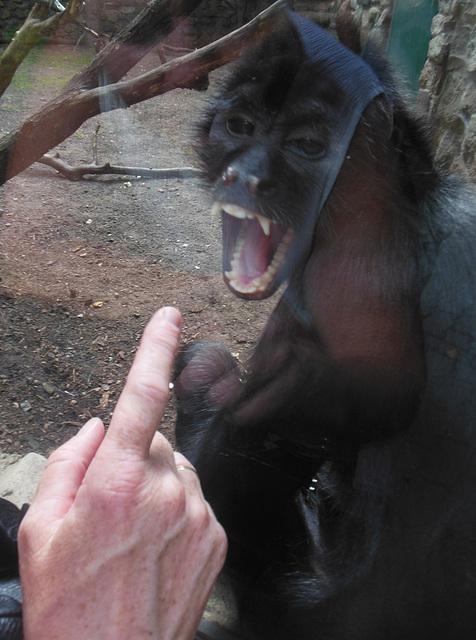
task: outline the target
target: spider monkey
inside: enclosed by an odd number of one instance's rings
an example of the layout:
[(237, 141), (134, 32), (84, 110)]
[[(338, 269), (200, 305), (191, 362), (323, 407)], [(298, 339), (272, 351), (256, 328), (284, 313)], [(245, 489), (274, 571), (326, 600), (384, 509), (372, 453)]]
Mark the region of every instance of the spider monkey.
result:
[(240, 370), (226, 346), (216, 343), (189, 344), (178, 357), (175, 386), (178, 401), (177, 444), (198, 470), (205, 495), (228, 534), (229, 548), (225, 574), (236, 594), (239, 610), (237, 627), (243, 638), (360, 640), (418, 638), (470, 639), (476, 632), (476, 230), (474, 193), (454, 178), (443, 175), (434, 164), (425, 128), (408, 108), (387, 62), (374, 49), (357, 56), (305, 18), (289, 11), (286, 23), (240, 60), (211, 101), (198, 128), (198, 152), (223, 228), (223, 269), (225, 284), (240, 298), (259, 301), (287, 285), (244, 370)]

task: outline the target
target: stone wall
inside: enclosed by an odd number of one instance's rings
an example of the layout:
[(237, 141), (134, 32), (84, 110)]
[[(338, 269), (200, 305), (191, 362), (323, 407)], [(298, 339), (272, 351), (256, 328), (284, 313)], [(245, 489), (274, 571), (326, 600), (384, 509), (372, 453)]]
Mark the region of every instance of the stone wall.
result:
[(419, 97), (419, 106), (429, 117), (435, 131), (437, 159), (446, 169), (457, 172), (474, 181), (476, 180), (476, 43), (476, 0), (439, 0), (439, 12), (432, 22), (432, 38), (430, 42), (428, 58), (421, 77), (421, 89)]
[[(178, 29), (173, 38), (177, 45), (193, 48), (207, 43), (240, 26), (271, 4), (270, 0), (203, 0), (199, 7)], [(86, 3), (82, 18), (86, 26), (100, 34), (114, 35), (130, 22), (149, 0), (90, 0)], [(9, 42), (15, 32), (26, 19), (34, 0), (0, 0), (0, 42)], [(296, 10), (319, 22), (325, 26), (329, 26), (333, 13), (332, 7), (337, 3), (332, 3), (330, 10), (328, 0), (295, 0), (289, 3)], [(80, 34), (80, 30), (71, 26), (55, 34), (55, 40), (76, 40)]]
[[(475, 151), (476, 147), (476, 118), (474, 106), (476, 102), (475, 76), (476, 72), (476, 0), (439, 0), (439, 13), (433, 20), (429, 54), (421, 78), (421, 89), (418, 96), (418, 108), (428, 115), (435, 131), (435, 144), (438, 161), (447, 169), (459, 172), (475, 181), (476, 177)], [(181, 49), (198, 47), (238, 27), (270, 4), (270, 0), (203, 0), (194, 13), (167, 39), (166, 44)], [(113, 35), (129, 23), (149, 0), (88, 0), (83, 17), (84, 23), (99, 34)], [(383, 13), (391, 13), (394, 0), (349, 0), (354, 16), (361, 28), (363, 44), (372, 29), (381, 19)], [(9, 41), (29, 13), (33, 0), (0, 0), (0, 40)], [(291, 0), (290, 6), (332, 31), (335, 26), (335, 15), (338, 3), (325, 0)], [(55, 35), (56, 40), (77, 42), (82, 32), (77, 25), (70, 25)]]
[[(176, 46), (188, 48), (198, 48), (222, 36), (239, 27), (251, 19), (271, 4), (271, 0), (204, 0), (188, 19), (182, 23), (173, 35), (167, 39), (167, 43)], [(331, 21), (335, 14), (335, 7), (337, 2), (331, 3), (327, 0), (289, 0), (289, 6), (326, 27), (330, 26)]]
[(128, 25), (134, 18), (147, 4), (149, 0), (88, 0), (84, 13), (84, 21), (87, 26), (100, 34), (115, 35), (124, 27)]
[(0, 0), (0, 43), (5, 42), (9, 42), (13, 37), (16, 31), (23, 23), (27, 17), (33, 4), (27, 0)]

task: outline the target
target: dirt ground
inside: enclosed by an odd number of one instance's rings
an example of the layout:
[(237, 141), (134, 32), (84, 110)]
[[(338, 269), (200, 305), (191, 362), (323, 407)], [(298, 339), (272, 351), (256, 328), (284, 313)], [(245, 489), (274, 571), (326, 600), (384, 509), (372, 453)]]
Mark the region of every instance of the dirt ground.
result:
[[(71, 183), (44, 165), (36, 164), (0, 188), (0, 441), (3, 452), (24, 454), (32, 450), (45, 455), (73, 435), (88, 417), (99, 415), (107, 424), (122, 387), (144, 326), (155, 309), (164, 304), (177, 305), (184, 317), (183, 342), (214, 339), (225, 342), (239, 361), (244, 362), (276, 301), (248, 302), (236, 299), (226, 288), (221, 278), (221, 235), (219, 221), (211, 218), (209, 197), (197, 179), (163, 180), (106, 175)], [(99, 124), (98, 162), (145, 167), (194, 166), (190, 125), (195, 119), (204, 95), (178, 90), (128, 109), (110, 112), (86, 122), (79, 130), (56, 149), (71, 165), (91, 161), (93, 134)], [(0, 100), (0, 132), (7, 133), (29, 113), (39, 109), (71, 72), (72, 58), (78, 54), (58, 44), (37, 51), (27, 71), (28, 82), (16, 82)], [(174, 409), (172, 401), (160, 429), (173, 439)], [(134, 70), (135, 74), (158, 64), (158, 56), (149, 56)]]

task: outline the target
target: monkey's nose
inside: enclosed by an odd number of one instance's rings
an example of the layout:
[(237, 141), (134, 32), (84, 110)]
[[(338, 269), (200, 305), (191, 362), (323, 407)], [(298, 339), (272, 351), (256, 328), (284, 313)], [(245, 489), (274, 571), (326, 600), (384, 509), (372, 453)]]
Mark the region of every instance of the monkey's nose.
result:
[(238, 179), (239, 173), (237, 168), (232, 166), (228, 166), (226, 170), (223, 172), (221, 177), (222, 181), (225, 186), (229, 185), (233, 183)]
[(272, 192), (273, 188), (272, 182), (264, 178), (261, 178), (253, 175), (248, 177), (247, 181), (247, 185), (250, 192), (254, 197), (259, 195), (263, 196), (268, 195)]
[(229, 165), (223, 172), (221, 176), (221, 181), (224, 186), (229, 186), (235, 183), (239, 182), (247, 187), (251, 195), (255, 197), (269, 195), (273, 190), (273, 185), (271, 181), (265, 178), (254, 175), (248, 175), (240, 170), (240, 168), (234, 165)]

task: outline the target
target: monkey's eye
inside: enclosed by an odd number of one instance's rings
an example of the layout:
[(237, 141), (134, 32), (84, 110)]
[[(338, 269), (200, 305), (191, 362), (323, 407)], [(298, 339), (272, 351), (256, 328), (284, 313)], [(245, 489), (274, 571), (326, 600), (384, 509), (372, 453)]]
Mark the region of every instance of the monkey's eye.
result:
[(287, 141), (287, 146), (296, 154), (314, 159), (322, 157), (325, 154), (326, 150), (325, 146), (318, 140), (308, 137), (304, 137), (300, 138), (295, 138)]
[(241, 117), (231, 117), (226, 122), (226, 126), (229, 133), (235, 136), (252, 136), (255, 128), (253, 123), (245, 118)]

